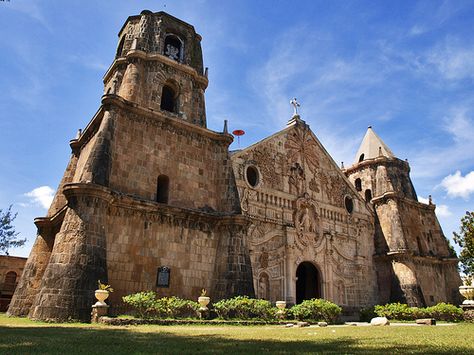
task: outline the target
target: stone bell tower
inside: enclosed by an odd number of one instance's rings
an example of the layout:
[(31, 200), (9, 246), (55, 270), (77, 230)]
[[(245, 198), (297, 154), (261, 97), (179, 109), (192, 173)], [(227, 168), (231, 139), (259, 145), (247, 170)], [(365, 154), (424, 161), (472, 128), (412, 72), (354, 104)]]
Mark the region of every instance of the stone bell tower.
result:
[(447, 241), (436, 217), (435, 210), (436, 206), (430, 200), (429, 204), (420, 203), (409, 175), (410, 169), (408, 161), (399, 160), (369, 125), (352, 166), (345, 170), (346, 175), (366, 201), (375, 210), (375, 259), (379, 288), (379, 303), (393, 302), (397, 301), (407, 303), (413, 306), (425, 306), (447, 301), (457, 304), (459, 298), (457, 289), (461, 281), (456, 268), (457, 260), (450, 252)]
[(227, 131), (215, 132), (206, 128), (204, 93), (209, 81), (203, 67), (200, 38), (192, 26), (164, 12), (143, 11), (140, 15), (129, 17), (119, 33), (119, 43), (115, 59), (104, 77), (104, 93), (100, 108), (87, 126), (70, 143), (72, 155), (47, 216), (35, 219), (38, 235), (8, 312), (13, 315), (27, 315), (32, 318), (46, 320), (90, 319), (90, 310), (98, 280), (111, 284), (116, 291), (109, 297), (112, 312), (120, 306), (122, 296), (145, 290), (154, 290), (162, 296), (177, 296), (193, 300), (204, 287), (215, 300), (236, 295), (253, 295), (252, 273), (245, 239), (249, 220), (242, 215), (228, 148), (234, 139)]
[(121, 97), (129, 101), (153, 110), (165, 110), (174, 117), (206, 128), (206, 120), (204, 94), (208, 84), (207, 73), (203, 68), (201, 45), (201, 36), (195, 32), (193, 26), (163, 12), (155, 13), (145, 10), (138, 16), (129, 17), (119, 33), (119, 43), (116, 55), (116, 60), (104, 76), (105, 93), (117, 94)]

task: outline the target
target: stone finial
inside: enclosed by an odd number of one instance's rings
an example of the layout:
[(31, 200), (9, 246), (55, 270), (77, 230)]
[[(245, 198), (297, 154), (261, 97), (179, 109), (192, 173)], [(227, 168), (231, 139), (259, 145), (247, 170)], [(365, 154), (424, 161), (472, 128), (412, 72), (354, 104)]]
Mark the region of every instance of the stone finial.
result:
[(80, 138), (82, 133), (82, 129), (78, 129), (76, 137), (76, 139), (79, 139)]
[(228, 132), (228, 121), (226, 120), (224, 120), (224, 124), (223, 133), (227, 134)]
[(430, 195), (428, 196), (429, 204), (430, 205), (434, 204), (433, 203), (432, 199), (432, 195)]
[(208, 69), (210, 68), (206, 67), (204, 73), (204, 75), (207, 79), (208, 77)]
[(383, 155), (382, 149), (383, 148), (379, 146), (378, 155), (381, 156)]
[(341, 162), (341, 169), (345, 169), (344, 164), (344, 162)]

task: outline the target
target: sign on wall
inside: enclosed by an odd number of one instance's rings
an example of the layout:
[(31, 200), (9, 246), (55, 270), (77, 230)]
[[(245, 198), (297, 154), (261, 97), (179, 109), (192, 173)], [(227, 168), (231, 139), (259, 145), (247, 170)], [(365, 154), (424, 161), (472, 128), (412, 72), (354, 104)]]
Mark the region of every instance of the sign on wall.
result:
[(158, 268), (157, 279), (156, 286), (159, 287), (169, 287), (170, 277), (170, 268), (165, 266), (163, 266)]

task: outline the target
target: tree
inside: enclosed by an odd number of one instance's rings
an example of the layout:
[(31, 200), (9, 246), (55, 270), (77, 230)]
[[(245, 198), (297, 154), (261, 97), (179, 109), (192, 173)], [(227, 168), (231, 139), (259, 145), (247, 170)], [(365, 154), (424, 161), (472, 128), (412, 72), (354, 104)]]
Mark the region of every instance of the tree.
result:
[(454, 232), (454, 241), (461, 247), (461, 251), (459, 257), (461, 264), (461, 269), (468, 279), (473, 280), (474, 276), (474, 212), (467, 211), (465, 216), (461, 220), (460, 232), (458, 233)]
[(7, 211), (4, 212), (1, 208), (0, 211), (0, 251), (9, 256), (8, 250), (11, 248), (18, 247), (25, 245), (26, 239), (17, 239), (19, 233), (15, 231), (15, 229), (12, 223), (15, 219), (17, 217), (17, 213), (12, 213), (11, 209), (13, 205), (10, 205)]

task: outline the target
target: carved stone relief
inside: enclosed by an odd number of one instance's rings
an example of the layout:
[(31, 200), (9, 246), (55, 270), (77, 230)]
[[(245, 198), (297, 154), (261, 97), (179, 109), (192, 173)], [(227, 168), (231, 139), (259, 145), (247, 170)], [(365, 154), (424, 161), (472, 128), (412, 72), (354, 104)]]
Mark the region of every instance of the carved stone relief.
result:
[(285, 147), (287, 150), (287, 161), (291, 166), (296, 162), (300, 164), (304, 169), (307, 168), (313, 173), (319, 166), (319, 159), (317, 143), (315, 141), (309, 130), (310, 129), (296, 129), (288, 135), (287, 140), (285, 143)]
[(293, 216), (293, 219), (297, 236), (296, 240), (298, 248), (306, 248), (312, 243), (316, 243), (318, 238), (320, 235), (320, 223), (317, 211), (318, 209), (315, 201), (309, 197), (309, 196), (306, 192), (304, 195), (296, 200), (295, 209)]

